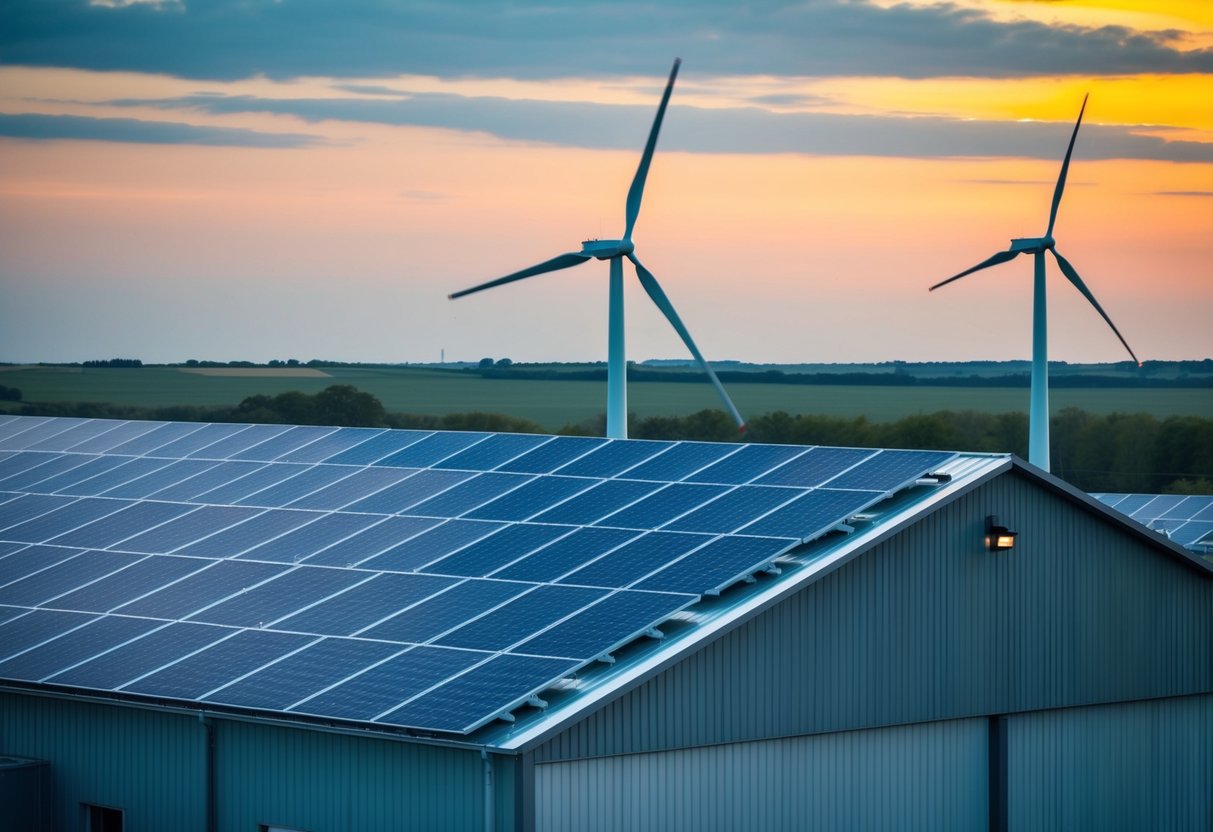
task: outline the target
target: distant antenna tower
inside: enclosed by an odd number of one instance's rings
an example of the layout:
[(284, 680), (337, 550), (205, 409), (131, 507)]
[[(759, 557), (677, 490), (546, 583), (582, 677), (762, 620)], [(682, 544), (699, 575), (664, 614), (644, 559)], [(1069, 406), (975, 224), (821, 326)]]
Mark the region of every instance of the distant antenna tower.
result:
[(441, 364), (445, 364), (445, 350), (443, 347), (440, 351), (440, 362)]

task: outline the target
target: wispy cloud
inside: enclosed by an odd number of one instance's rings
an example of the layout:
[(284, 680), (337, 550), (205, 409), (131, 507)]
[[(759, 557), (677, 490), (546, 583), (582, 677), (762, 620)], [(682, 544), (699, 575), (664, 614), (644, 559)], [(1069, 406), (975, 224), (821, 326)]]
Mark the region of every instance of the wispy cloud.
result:
[[(777, 113), (757, 108), (702, 108), (672, 105), (661, 134), (663, 149), (693, 152), (744, 153), (801, 153), (831, 155), (939, 158), (944, 157), (1011, 157), (1057, 159), (1063, 152), (1072, 127), (1070, 123), (973, 121), (935, 117), (910, 118), (812, 113)], [(654, 113), (652, 107), (541, 101), (426, 93), (393, 100), (291, 99), (206, 95), (169, 99), (131, 99), (110, 101), (110, 105), (198, 111), (214, 115), (261, 113), (292, 116), (311, 122), (334, 120), (405, 126), (419, 126), (488, 133), (504, 139), (598, 149), (633, 149), (641, 142)], [(1080, 159), (1151, 159), (1184, 162), (1213, 162), (1213, 144), (1140, 135), (1125, 126), (1085, 125), (1076, 153)]]
[(302, 134), (261, 132), (247, 129), (192, 125), (183, 123), (121, 118), (103, 118), (63, 115), (25, 114), (0, 114), (0, 136), (31, 140), (79, 140), (155, 144), (223, 146), (271, 148), (295, 148), (327, 143), (321, 138)]
[(1192, 197), (1213, 197), (1213, 191), (1154, 191), (1152, 195), (1169, 196)]
[(863, 0), (778, 1), (744, 4), (726, 0), (590, 0), (557, 0), (535, 7), (499, 0), (471, 3), (386, 3), (381, 0), (348, 0), (338, 3), (213, 0), (206, 2), (89, 4), (81, 0), (7, 0), (0, 8), (0, 55), (7, 64), (150, 72), (193, 78), (385, 77), (409, 73), (529, 78), (652, 73), (654, 56), (681, 55), (708, 74), (852, 75), (1009, 77), (1027, 75), (1213, 72), (1213, 49), (1181, 50), (1183, 31), (1141, 32), (1121, 26), (1052, 25), (1024, 19), (997, 20), (982, 11), (953, 4), (879, 6)]

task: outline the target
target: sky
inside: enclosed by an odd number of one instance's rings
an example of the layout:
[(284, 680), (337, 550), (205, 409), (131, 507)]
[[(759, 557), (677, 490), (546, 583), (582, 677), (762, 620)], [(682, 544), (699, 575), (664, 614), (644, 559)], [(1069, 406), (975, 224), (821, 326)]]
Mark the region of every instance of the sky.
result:
[[(1022, 257), (929, 293), (928, 287), (1006, 248), (1010, 238), (1043, 235), (1060, 162), (1085, 94), (1089, 96), (1054, 234), (1057, 244), (1143, 361), (1213, 357), (1213, 5), (1203, 0), (836, 0), (407, 1), (375, 0), (6, 0), (0, 7), (0, 362), (63, 362), (127, 356), (149, 362), (277, 359), (410, 362), (510, 357), (513, 361), (594, 361), (606, 358), (607, 263), (596, 261), (452, 301), (446, 295), (623, 232), (625, 199), (673, 59), (683, 61), (656, 150), (633, 240), (708, 359), (779, 363), (1024, 359), (1031, 345), (1031, 259)], [(1049, 358), (1076, 363), (1127, 359), (1113, 332), (1049, 260)], [(690, 357), (627, 267), (627, 354), (632, 360)]]

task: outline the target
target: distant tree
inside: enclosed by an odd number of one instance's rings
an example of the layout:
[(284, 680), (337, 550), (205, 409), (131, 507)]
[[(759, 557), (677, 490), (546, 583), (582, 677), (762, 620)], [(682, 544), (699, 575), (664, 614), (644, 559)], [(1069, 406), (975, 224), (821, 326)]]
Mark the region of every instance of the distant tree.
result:
[(496, 361), (493, 366), (500, 368), (508, 368), (513, 364), (512, 360), (507, 357)]
[(18, 402), (22, 400), (22, 391), (17, 388), (0, 385), (0, 400), (5, 401), (11, 401)]
[(482, 369), (491, 368), (494, 364), (494, 360), (489, 357), (485, 357), (480, 360), (478, 366)]
[(371, 394), (359, 391), (351, 385), (333, 385), (323, 390), (314, 397), (316, 407), (314, 424), (321, 424), (341, 426), (378, 426), (384, 424), (386, 413), (381, 402)]
[(296, 367), (300, 366), (300, 360), (292, 358), (286, 361), (286, 366), (291, 367)]

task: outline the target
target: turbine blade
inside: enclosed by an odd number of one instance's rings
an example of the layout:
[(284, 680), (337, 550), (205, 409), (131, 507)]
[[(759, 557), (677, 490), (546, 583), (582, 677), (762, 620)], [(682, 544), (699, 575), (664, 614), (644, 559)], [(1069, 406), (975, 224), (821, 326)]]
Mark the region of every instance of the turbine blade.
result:
[(1046, 237), (1050, 237), (1053, 231), (1066, 180), (1072, 153), (1087, 101), (1088, 95), (1084, 95), (1084, 100), (1069, 143), (1053, 196), (1050, 215)]
[(933, 291), (961, 278), (977, 271), (1014, 259), (1021, 252), (1008, 250), (996, 253), (980, 263), (964, 271), (930, 287), (929, 291)]
[(540, 274), (567, 268), (580, 264), (591, 258), (591, 255), (580, 253), (566, 253), (541, 263), (494, 280), (463, 290), (451, 294), (447, 297), (452, 300), (484, 290)]
[(630, 239), (639, 212), (645, 184), (663, 119), (680, 66), (681, 59), (676, 57), (637, 170), (627, 196), (626, 207), (626, 224), (623, 239)]
[(1070, 281), (1086, 298), (1111, 328), (1135, 362), (1141, 367), (1141, 363), (1115, 325), (1087, 287), (1071, 264), (1055, 248), (1051, 250), (1063, 273)]
[(740, 431), (744, 433), (746, 425), (715, 373), (703, 357), (671, 303), (652, 274), (639, 261), (633, 254), (627, 254), (628, 258), (635, 266), (639, 280), (651, 299), (664, 315), (682, 339), (697, 362), (708, 376), (725, 406), (726, 410), (737, 424)]

